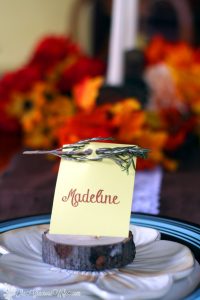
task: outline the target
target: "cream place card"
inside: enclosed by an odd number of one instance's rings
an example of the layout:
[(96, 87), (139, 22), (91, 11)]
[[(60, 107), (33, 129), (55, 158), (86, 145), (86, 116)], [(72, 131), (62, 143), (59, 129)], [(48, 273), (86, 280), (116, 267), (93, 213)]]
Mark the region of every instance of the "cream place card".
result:
[[(133, 165), (129, 165), (129, 171), (127, 172), (120, 167), (115, 161), (109, 158), (104, 158), (99, 161), (93, 161), (89, 160), (81, 162), (71, 161), (62, 157), (58, 174), (53, 204), (50, 226), (50, 234), (57, 234), (84, 235), (123, 237), (128, 237), (132, 198), (134, 184), (135, 172)], [(84, 150), (90, 149), (91, 157), (96, 156), (97, 149), (106, 148), (124, 147), (128, 145), (108, 143), (101, 143), (95, 142), (85, 146)], [(134, 163), (136, 163), (136, 159), (134, 156)]]

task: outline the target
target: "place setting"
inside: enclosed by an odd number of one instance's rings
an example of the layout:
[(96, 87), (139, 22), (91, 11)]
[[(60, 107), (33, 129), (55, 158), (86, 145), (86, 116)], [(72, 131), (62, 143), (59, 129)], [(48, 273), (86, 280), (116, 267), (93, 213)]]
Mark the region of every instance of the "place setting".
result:
[[(151, 227), (134, 225), (134, 216), (130, 219), (135, 171), (136, 158), (140, 156), (145, 158), (150, 150), (134, 146), (110, 143), (102, 138), (94, 138), (69, 145), (64, 145), (62, 149), (51, 150), (51, 154), (60, 156), (61, 160), (55, 192), (52, 212), (51, 216), (38, 217), (34, 222), (34, 217), (27, 218), (11, 222), (7, 229), (5, 225), (1, 227), (0, 244), (0, 266), (2, 271), (0, 277), (1, 297), (15, 299), (20, 296), (22, 300), (32, 296), (40, 300), (47, 292), (50, 299), (56, 299), (58, 293), (70, 293), (64, 297), (69, 297), (77, 291), (83, 299), (132, 299), (182, 299), (195, 290), (199, 283), (200, 275), (200, 267), (190, 249), (181, 243), (161, 239), (161, 232)], [(33, 155), (46, 154), (46, 151), (37, 151), (24, 152), (24, 154)], [(109, 174), (110, 180), (102, 174)]]
[(15, 3), (11, 0), (1, 1), (0, 21), (1, 38), (0, 53), (0, 300), (55, 300), (59, 299), (108, 300), (200, 300), (200, 212), (199, 207), (200, 91), (200, 46), (199, 29), (200, 11), (197, 1), (187, 0), (144, 0), (59, 0), (32, 0)]

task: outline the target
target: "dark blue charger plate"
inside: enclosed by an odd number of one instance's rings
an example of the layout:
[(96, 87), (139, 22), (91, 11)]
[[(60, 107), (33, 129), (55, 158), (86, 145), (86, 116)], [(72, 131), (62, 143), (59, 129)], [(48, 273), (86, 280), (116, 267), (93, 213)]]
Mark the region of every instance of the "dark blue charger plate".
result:
[[(190, 248), (194, 255), (197, 261), (200, 263), (200, 226), (190, 223), (174, 219), (143, 214), (136, 214), (132, 213), (131, 216), (131, 223), (139, 226), (155, 228), (161, 232), (161, 238), (167, 240), (175, 241), (183, 244)], [(0, 222), (0, 233), (19, 228), (36, 225), (43, 224), (48, 224), (50, 221), (50, 214), (45, 214), (47, 215), (42, 215), (26, 217)], [(200, 288), (195, 291), (188, 297), (184, 300), (200, 300)]]

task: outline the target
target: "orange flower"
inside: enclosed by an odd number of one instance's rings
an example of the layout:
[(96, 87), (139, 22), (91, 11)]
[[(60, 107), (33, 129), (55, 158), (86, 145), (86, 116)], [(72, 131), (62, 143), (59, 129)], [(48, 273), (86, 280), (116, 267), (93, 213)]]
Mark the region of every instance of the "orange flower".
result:
[(131, 142), (135, 136), (137, 136), (140, 132), (145, 120), (145, 115), (144, 111), (141, 110), (141, 108), (140, 104), (136, 99), (128, 98), (113, 105), (113, 106), (110, 110), (110, 112), (112, 116), (112, 124), (115, 129), (115, 132), (117, 140), (126, 143), (131, 143)]
[(176, 166), (174, 161), (172, 161), (166, 158), (163, 152), (168, 136), (167, 132), (161, 131), (152, 131), (152, 130), (148, 128), (141, 131), (141, 132), (140, 136), (134, 138), (133, 140), (134, 144), (139, 145), (142, 147), (150, 149), (150, 153), (149, 154), (148, 159), (144, 160), (138, 159), (137, 164), (137, 168), (140, 169), (150, 169), (155, 166), (159, 164), (162, 165), (164, 164), (167, 169), (172, 169)]
[(166, 132), (162, 131), (152, 131), (151, 129), (147, 128), (148, 129), (144, 129), (139, 136), (134, 138), (134, 141), (139, 145), (142, 147), (151, 149), (150, 156), (152, 158), (157, 161), (160, 161), (161, 157), (162, 157), (161, 150), (164, 148), (168, 135)]
[(106, 137), (112, 136), (112, 127), (109, 120), (109, 111), (110, 105), (102, 105), (104, 106), (96, 107), (92, 112), (86, 111), (82, 111), (76, 114), (72, 117), (67, 120), (63, 126), (58, 131), (59, 144), (62, 145), (66, 143), (73, 143), (83, 139), (95, 137), (95, 136)]
[(163, 62), (165, 62), (170, 65), (175, 66), (180, 68), (190, 66), (193, 61), (196, 60), (197, 54), (189, 45), (183, 42), (179, 42), (175, 43), (169, 42), (162, 37), (160, 36), (155, 36), (148, 45), (145, 50), (145, 54), (148, 64), (155, 64)]
[(102, 86), (104, 80), (103, 77), (99, 77), (90, 78), (86, 78), (82, 80), (79, 84), (75, 85), (73, 89), (73, 93), (75, 104), (76, 104), (78, 108), (85, 110), (91, 111), (94, 107), (96, 103), (96, 100), (98, 96), (100, 87)]
[(175, 69), (174, 67), (172, 74), (176, 83), (177, 89), (183, 100), (188, 107), (195, 113), (199, 114), (200, 100), (199, 93), (200, 95), (200, 64), (192, 64), (190, 67), (185, 70)]
[(185, 68), (190, 67), (193, 62), (195, 58), (195, 54), (192, 48), (187, 44), (182, 42), (173, 45), (171, 45), (171, 50), (167, 52), (167, 54), (165, 57), (165, 59), (166, 63), (174, 67), (179, 68)]

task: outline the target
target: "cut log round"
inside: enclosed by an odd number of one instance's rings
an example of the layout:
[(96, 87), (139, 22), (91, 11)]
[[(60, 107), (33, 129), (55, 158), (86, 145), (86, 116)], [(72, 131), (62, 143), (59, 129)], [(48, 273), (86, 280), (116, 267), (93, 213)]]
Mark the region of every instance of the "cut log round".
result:
[(44, 262), (55, 266), (63, 269), (83, 271), (101, 271), (106, 269), (119, 268), (124, 266), (132, 262), (135, 256), (135, 246), (133, 240), (133, 236), (131, 231), (129, 231), (129, 237), (124, 239), (124, 238), (99, 237), (83, 236), (58, 235), (49, 234), (47, 230), (42, 236), (42, 257)]

